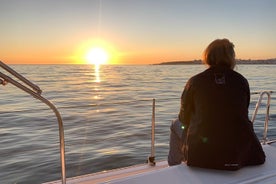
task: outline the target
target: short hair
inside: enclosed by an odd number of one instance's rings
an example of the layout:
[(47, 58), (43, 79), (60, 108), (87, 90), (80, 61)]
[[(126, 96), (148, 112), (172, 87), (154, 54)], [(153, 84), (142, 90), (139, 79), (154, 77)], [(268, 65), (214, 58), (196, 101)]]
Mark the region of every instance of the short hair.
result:
[(208, 65), (211, 66), (225, 66), (233, 70), (236, 64), (234, 46), (234, 44), (227, 39), (216, 39), (208, 45), (208, 46), (205, 50), (203, 56), (203, 63)]

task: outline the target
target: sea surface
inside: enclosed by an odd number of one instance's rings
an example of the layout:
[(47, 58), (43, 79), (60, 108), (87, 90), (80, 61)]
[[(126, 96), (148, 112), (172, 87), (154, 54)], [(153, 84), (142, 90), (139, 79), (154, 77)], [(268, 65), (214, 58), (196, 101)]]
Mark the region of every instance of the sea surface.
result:
[[(202, 65), (140, 65), (122, 66), (106, 65), (98, 67), (91, 65), (12, 65), (11, 67), (37, 85), (43, 90), (42, 95), (56, 105), (62, 116), (65, 132), (66, 167), (67, 177), (70, 177), (137, 164), (145, 163), (151, 151), (151, 139), (152, 101), (156, 99), (155, 116), (156, 125), (155, 132), (156, 160), (165, 160), (168, 152), (169, 134), (169, 128), (171, 121), (177, 117), (180, 104), (180, 96), (187, 79), (207, 68)], [(0, 184), (23, 183), (29, 184), (40, 183), (60, 179), (60, 165), (58, 124), (53, 112), (44, 104), (11, 84), (0, 86)], [(276, 65), (238, 65), (236, 70), (248, 79), (250, 86), (251, 92), (266, 90), (273, 90), (270, 111), (270, 122), (268, 136), (276, 139)], [(265, 108), (267, 98), (265, 97), (254, 125), (258, 137), (262, 137)], [(259, 95), (251, 95), (250, 118)], [(0, 72), (7, 73), (1, 68)]]

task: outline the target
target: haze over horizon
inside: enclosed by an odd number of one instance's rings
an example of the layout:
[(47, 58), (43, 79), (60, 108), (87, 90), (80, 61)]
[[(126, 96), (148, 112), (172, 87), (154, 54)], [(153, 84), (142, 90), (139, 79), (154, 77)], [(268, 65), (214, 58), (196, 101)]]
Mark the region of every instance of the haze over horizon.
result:
[[(93, 60), (93, 57), (106, 57), (106, 64), (154, 64), (169, 61), (194, 60), (201, 59), (202, 53), (208, 44), (216, 38), (227, 38), (235, 44), (237, 58), (246, 59), (267, 59), (276, 58), (276, 20), (276, 1), (272, 0), (261, 1), (257, 0), (231, 0), (214, 0), (210, 1), (202, 0), (158, 0), (142, 0), (138, 1), (124, 0), (81, 0), (77, 1), (71, 0), (0, 0), (1, 41), (0, 48), (0, 59), (8, 64), (86, 64), (93, 61), (87, 61), (87, 54)], [(89, 50), (95, 47), (103, 48), (107, 52), (106, 56), (92, 55)]]

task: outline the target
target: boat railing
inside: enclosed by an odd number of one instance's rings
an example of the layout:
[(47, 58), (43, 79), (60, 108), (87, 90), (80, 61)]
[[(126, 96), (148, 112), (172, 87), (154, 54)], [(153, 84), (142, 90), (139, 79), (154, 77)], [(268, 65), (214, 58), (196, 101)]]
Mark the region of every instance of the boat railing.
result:
[(10, 83), (22, 90), (31, 95), (35, 98), (46, 104), (48, 106), (53, 110), (57, 118), (59, 127), (59, 132), (60, 150), (61, 170), (61, 176), (62, 184), (66, 184), (66, 177), (65, 156), (65, 150), (64, 131), (63, 124), (61, 116), (59, 112), (55, 106), (48, 100), (42, 96), (41, 97), (42, 90), (36, 85), (31, 82), (11, 68), (5, 64), (1, 61), (0, 62), (0, 66), (9, 73), (15, 77), (22, 82), (23, 83), (21, 83), (14, 79), (1, 72), (0, 73), (0, 85), (5, 85), (9, 83)]
[[(0, 73), (0, 84), (5, 85), (8, 83), (10, 83), (41, 101), (51, 108), (54, 112), (57, 118), (59, 127), (60, 154), (61, 166), (61, 178), (62, 184), (66, 184), (66, 175), (65, 152), (65, 148), (64, 131), (62, 119), (60, 114), (56, 107), (48, 100), (41, 95), (42, 91), (38, 86), (32, 83), (21, 75), (5, 64), (0, 60), (0, 66), (9, 73), (21, 81), (23, 84), (17, 81), (1, 72)], [(264, 125), (264, 129), (262, 143), (264, 144), (268, 144), (272, 142), (276, 142), (276, 140), (272, 141), (268, 140), (267, 136), (268, 128), (269, 115), (271, 95), (272, 91), (264, 91), (260, 92), (254, 92), (250, 94), (260, 94), (253, 113), (251, 121), (254, 123), (260, 106), (262, 102), (264, 95), (267, 95), (266, 111), (266, 115)], [(148, 158), (148, 162), (150, 166), (155, 166), (155, 144), (154, 146), (155, 138), (155, 99), (153, 99), (152, 114), (151, 147), (151, 154)]]
[(155, 99), (153, 99), (152, 110), (152, 117), (151, 132), (151, 154), (148, 158), (148, 164), (151, 166), (155, 166), (156, 162), (155, 164)]
[(271, 142), (276, 142), (274, 141), (269, 141), (267, 137), (268, 128), (269, 116), (270, 105), (271, 97), (271, 93), (273, 93), (273, 91), (263, 91), (261, 92), (255, 92), (251, 94), (259, 94), (259, 97), (254, 110), (251, 121), (252, 121), (253, 124), (255, 120), (259, 109), (261, 105), (265, 95), (267, 96), (266, 108), (266, 112), (264, 126), (263, 137), (261, 141), (263, 144), (267, 144)]

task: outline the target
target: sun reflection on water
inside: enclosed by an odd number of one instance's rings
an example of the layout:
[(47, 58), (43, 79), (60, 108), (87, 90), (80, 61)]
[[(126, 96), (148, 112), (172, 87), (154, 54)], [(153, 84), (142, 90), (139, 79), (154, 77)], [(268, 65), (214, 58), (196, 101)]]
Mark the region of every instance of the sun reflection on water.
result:
[(99, 64), (95, 64), (94, 67), (95, 81), (96, 82), (98, 83), (101, 82), (100, 75), (100, 65)]

